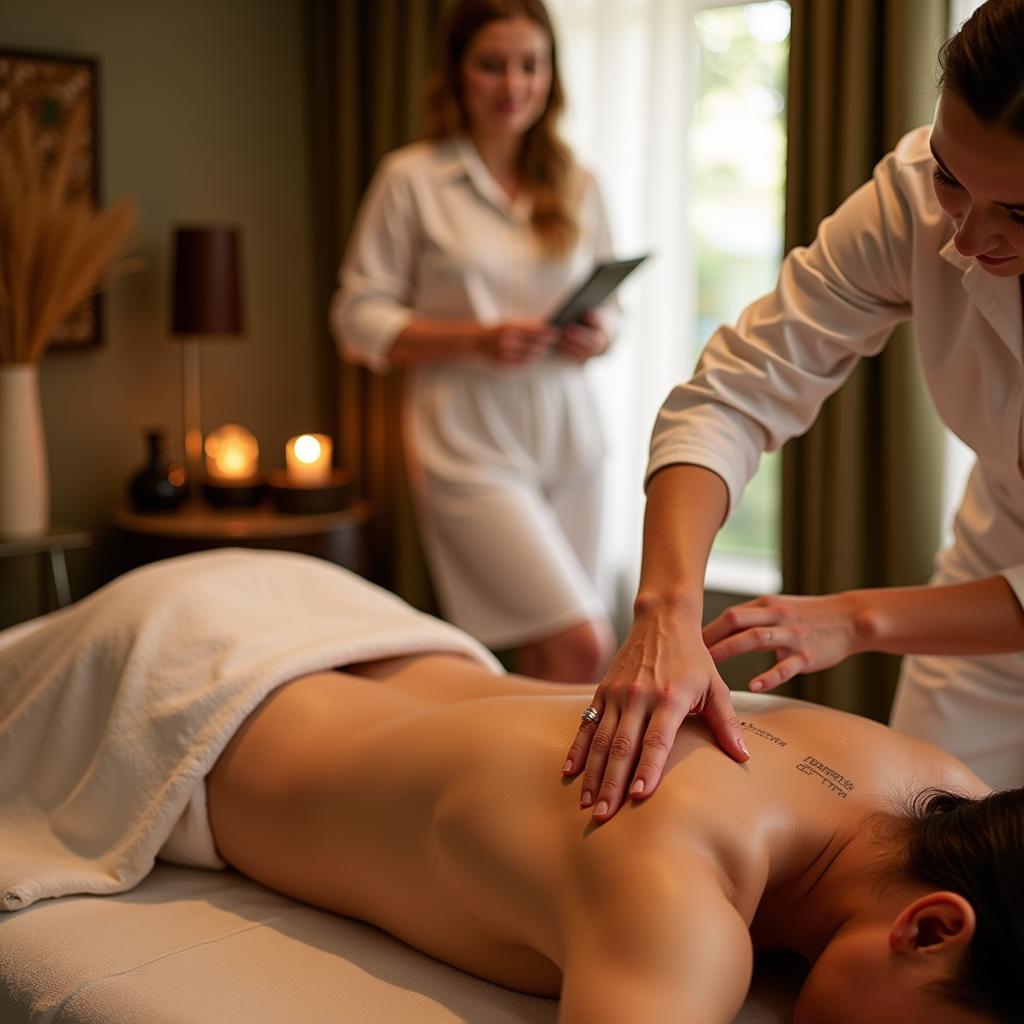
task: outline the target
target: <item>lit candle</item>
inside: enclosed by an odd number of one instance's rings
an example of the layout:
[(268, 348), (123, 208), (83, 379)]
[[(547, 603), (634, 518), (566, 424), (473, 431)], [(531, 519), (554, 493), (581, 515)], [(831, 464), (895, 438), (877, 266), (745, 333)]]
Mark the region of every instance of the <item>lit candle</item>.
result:
[(327, 486), (331, 480), (331, 465), (332, 443), (331, 438), (324, 434), (304, 434), (290, 439), (286, 446), (286, 466), (288, 483), (294, 486)]
[(255, 476), (257, 472), (259, 447), (256, 439), (247, 429), (236, 424), (227, 424), (208, 434), (204, 444), (207, 474), (211, 480), (228, 481), (241, 481)]

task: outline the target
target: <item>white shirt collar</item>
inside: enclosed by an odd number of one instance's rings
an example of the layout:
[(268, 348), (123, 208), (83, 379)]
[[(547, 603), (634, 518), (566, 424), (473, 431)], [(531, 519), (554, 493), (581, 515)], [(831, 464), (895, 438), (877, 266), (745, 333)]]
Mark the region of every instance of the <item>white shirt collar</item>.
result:
[(1019, 361), (1024, 361), (1024, 312), (1022, 306), (1020, 282), (1016, 276), (1001, 278), (988, 273), (972, 258), (963, 256), (956, 250), (953, 235), (940, 250), (940, 256), (961, 271), (963, 286), (986, 319)]
[(451, 140), (451, 156), (446, 154), (440, 159), (439, 170), (446, 179), (461, 173), (482, 197), (510, 220), (524, 222), (528, 220), (532, 209), (532, 200), (525, 191), (513, 198), (500, 186), (482, 160), (476, 148), (468, 136), (461, 135)]

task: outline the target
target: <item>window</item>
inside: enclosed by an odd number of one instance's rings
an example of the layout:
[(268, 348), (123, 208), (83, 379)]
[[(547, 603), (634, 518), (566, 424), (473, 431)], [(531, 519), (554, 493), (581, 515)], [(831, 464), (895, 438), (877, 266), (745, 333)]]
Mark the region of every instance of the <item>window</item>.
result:
[[(611, 355), (589, 367), (605, 416), (609, 450), (608, 548), (619, 562), (609, 596), (614, 607), (629, 609), (638, 573), (643, 505), (642, 483), (650, 434), (658, 408), (673, 384), (690, 376), (702, 345), (719, 322), (733, 320), (745, 304), (774, 286), (782, 250), (785, 154), (785, 77), (788, 58), (789, 4), (778, 0), (738, 3), (719, 0), (548, 0), (560, 42), (560, 59), (569, 105), (563, 131), (579, 157), (598, 174), (609, 210), (618, 254), (625, 256), (652, 250), (655, 258), (622, 288), (627, 323)], [(779, 588), (779, 466), (770, 455), (717, 541), (708, 572), (709, 587), (755, 593)]]
[[(785, 104), (790, 14), (788, 3), (766, 2), (706, 8), (695, 13), (699, 76), (689, 146), (693, 177), (691, 232), (697, 263), (696, 341), (702, 346), (721, 322), (734, 322), (748, 302), (774, 288), (783, 251), (786, 148)], [(769, 453), (716, 540), (709, 575), (721, 590), (779, 590), (781, 466), (779, 453)]]

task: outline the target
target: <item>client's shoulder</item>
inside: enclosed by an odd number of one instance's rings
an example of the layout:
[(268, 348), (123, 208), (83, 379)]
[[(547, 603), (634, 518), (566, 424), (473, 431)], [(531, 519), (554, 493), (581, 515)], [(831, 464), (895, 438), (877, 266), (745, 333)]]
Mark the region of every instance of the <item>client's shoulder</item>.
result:
[(805, 701), (778, 697), (736, 693), (733, 701), (753, 756), (785, 752), (788, 760), (836, 791), (885, 801), (894, 793), (902, 793), (909, 788), (944, 787), (979, 796), (989, 788), (959, 760), (934, 745), (899, 732), (875, 720)]

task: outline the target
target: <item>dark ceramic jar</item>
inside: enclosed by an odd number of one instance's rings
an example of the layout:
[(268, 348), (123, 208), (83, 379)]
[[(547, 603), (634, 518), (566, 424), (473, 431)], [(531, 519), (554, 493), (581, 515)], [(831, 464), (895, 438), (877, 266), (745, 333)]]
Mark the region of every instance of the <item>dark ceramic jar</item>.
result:
[(166, 454), (166, 438), (163, 430), (153, 429), (145, 432), (148, 451), (148, 461), (131, 479), (129, 485), (129, 496), (133, 508), (140, 512), (169, 510), (175, 508), (188, 494), (184, 469), (168, 461)]

